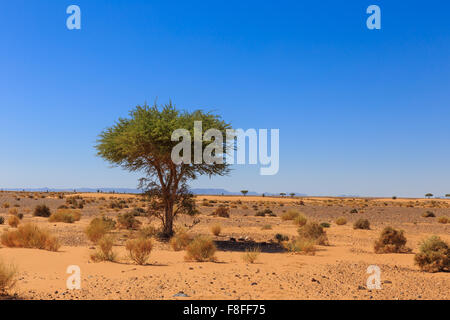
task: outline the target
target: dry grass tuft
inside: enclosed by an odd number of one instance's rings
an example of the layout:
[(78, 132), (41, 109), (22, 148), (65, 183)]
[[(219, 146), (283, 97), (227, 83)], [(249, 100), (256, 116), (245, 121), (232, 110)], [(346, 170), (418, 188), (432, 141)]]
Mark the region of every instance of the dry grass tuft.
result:
[(8, 265), (4, 263), (4, 262), (0, 260), (0, 295), (5, 295), (9, 292), (8, 291), (12, 289), (16, 283), (16, 277), (17, 271), (15, 266), (13, 265)]
[(176, 231), (174, 236), (170, 239), (170, 244), (173, 250), (176, 251), (180, 251), (186, 249), (186, 248), (192, 240), (191, 236), (189, 235), (185, 229), (180, 228)]
[(17, 216), (13, 215), (8, 218), (8, 225), (14, 228), (17, 228), (20, 223), (20, 219)]
[(23, 225), (19, 226), (17, 230), (6, 231), (2, 234), (1, 239), (1, 243), (6, 246), (9, 247), (34, 248), (51, 251), (58, 251), (60, 245), (58, 239), (52, 235), (50, 233), (48, 230), (41, 229), (35, 224), (28, 223)]
[(281, 215), (281, 219), (284, 221), (291, 220), (293, 220), (299, 216), (301, 214), (298, 211), (291, 209)]
[(317, 249), (315, 248), (316, 241), (311, 239), (306, 239), (299, 237), (287, 242), (283, 242), (283, 245), (289, 252), (302, 254), (309, 255), (315, 255)]
[(85, 230), (85, 234), (87, 235), (88, 239), (94, 243), (96, 243), (104, 236), (115, 228), (115, 221), (109, 218), (103, 217), (101, 218), (95, 218), (91, 221), (89, 225)]
[(354, 223), (353, 228), (355, 229), (370, 230), (370, 222), (366, 219), (359, 219)]
[(56, 222), (73, 223), (80, 220), (81, 218), (81, 213), (79, 210), (63, 209), (59, 209), (49, 217), (49, 222)]
[(298, 230), (299, 238), (302, 240), (310, 240), (315, 242), (315, 244), (320, 245), (329, 245), (328, 238), (326, 232), (322, 226), (315, 222), (310, 222), (301, 227)]
[(97, 242), (98, 246), (98, 250), (94, 253), (91, 255), (91, 259), (95, 262), (106, 261), (110, 261), (112, 262), (116, 260), (116, 255), (113, 251), (114, 241), (114, 237), (111, 235), (105, 235)]
[(130, 258), (138, 264), (141, 265), (145, 265), (148, 259), (153, 248), (153, 243), (151, 239), (139, 238), (138, 239), (134, 239), (127, 241), (126, 245), (126, 249), (128, 250)]
[(202, 262), (211, 261), (211, 262), (216, 261), (215, 254), (216, 250), (217, 250), (215, 245), (211, 238), (206, 236), (197, 236), (186, 248), (187, 253), (185, 258), (188, 262), (193, 260), (198, 262)]
[(221, 226), (220, 224), (216, 224), (211, 227), (211, 231), (213, 235), (218, 236), (220, 235), (222, 228), (221, 230)]
[(256, 262), (261, 252), (261, 249), (258, 247), (254, 247), (256, 248), (249, 249), (248, 248), (244, 254), (243, 254), (242, 258), (244, 262), (252, 264)]

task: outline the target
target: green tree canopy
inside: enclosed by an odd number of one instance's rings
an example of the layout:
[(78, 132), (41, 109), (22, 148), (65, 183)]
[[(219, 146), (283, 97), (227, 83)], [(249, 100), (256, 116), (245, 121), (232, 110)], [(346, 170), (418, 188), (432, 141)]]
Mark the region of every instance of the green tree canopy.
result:
[[(129, 112), (129, 118), (121, 118), (112, 126), (104, 130), (99, 136), (96, 147), (98, 155), (113, 165), (121, 167), (131, 172), (138, 172), (143, 174), (139, 186), (150, 198), (150, 208), (149, 213), (161, 219), (163, 226), (163, 231), (166, 236), (171, 236), (173, 232), (173, 222), (178, 213), (192, 214), (196, 213), (195, 202), (187, 186), (187, 181), (196, 179), (200, 175), (225, 175), (229, 173), (230, 169), (226, 163), (195, 163), (193, 151), (191, 155), (191, 163), (185, 163), (175, 164), (171, 159), (172, 151), (179, 141), (172, 141), (172, 133), (178, 129), (188, 130), (192, 138), (190, 142), (191, 151), (194, 149), (194, 121), (202, 121), (202, 135), (209, 129), (216, 129), (223, 133), (223, 148), (226, 147), (225, 130), (231, 129), (231, 125), (223, 121), (220, 116), (199, 110), (192, 112), (178, 110), (170, 103), (163, 106), (138, 106)], [(203, 150), (212, 142), (204, 140), (201, 144)]]

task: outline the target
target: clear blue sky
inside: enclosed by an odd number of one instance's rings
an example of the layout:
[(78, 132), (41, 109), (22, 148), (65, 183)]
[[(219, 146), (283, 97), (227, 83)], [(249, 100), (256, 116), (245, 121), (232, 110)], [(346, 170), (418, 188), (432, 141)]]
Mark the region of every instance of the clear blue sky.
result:
[[(299, 192), (314, 195), (352, 194), (378, 196), (423, 196), (427, 191), (438, 195), (450, 193), (450, 3), (446, 1), (363, 1), (121, 1), (103, 0), (46, 1), (0, 0), (0, 94), (1, 124), (0, 187), (137, 187), (137, 176), (110, 166), (95, 155), (94, 146), (98, 133), (136, 105), (156, 99), (162, 104), (171, 99), (179, 108), (215, 110), (238, 128), (280, 128), (280, 171), (275, 177), (260, 176), (256, 166), (237, 167), (228, 178), (200, 178), (192, 187), (216, 187), (236, 191), (244, 188), (260, 192)], [(82, 13), (82, 30), (69, 32), (66, 27), (66, 7), (71, 4), (80, 5)], [(371, 3), (381, 6), (382, 30), (366, 29), (366, 9)]]

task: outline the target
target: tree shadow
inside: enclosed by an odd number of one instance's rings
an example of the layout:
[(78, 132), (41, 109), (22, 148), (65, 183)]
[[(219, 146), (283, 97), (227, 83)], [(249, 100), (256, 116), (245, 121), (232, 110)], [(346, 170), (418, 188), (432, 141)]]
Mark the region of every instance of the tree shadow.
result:
[(223, 251), (245, 252), (245, 251), (254, 249), (259, 248), (262, 253), (281, 253), (286, 251), (283, 246), (277, 243), (259, 242), (242, 241), (220, 240), (216, 240), (215, 243), (218, 250)]

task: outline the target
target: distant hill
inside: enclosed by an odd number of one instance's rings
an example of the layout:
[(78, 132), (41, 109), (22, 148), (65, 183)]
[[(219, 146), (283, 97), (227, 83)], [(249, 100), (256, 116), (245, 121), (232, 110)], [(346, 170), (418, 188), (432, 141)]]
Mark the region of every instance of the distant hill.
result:
[[(106, 193), (120, 193), (137, 194), (141, 193), (141, 190), (133, 188), (48, 188), (45, 187), (41, 188), (5, 188), (0, 190), (9, 191), (15, 191), (38, 192), (70, 192), (93, 193), (99, 192)], [(241, 192), (232, 192), (225, 189), (217, 188), (194, 188), (190, 190), (197, 195), (241, 195)], [(249, 191), (247, 195), (252, 196), (262, 195), (262, 193), (258, 193), (253, 191)], [(279, 196), (279, 194), (267, 193), (263, 193), (267, 196)], [(307, 196), (304, 194), (296, 193), (296, 196)]]

